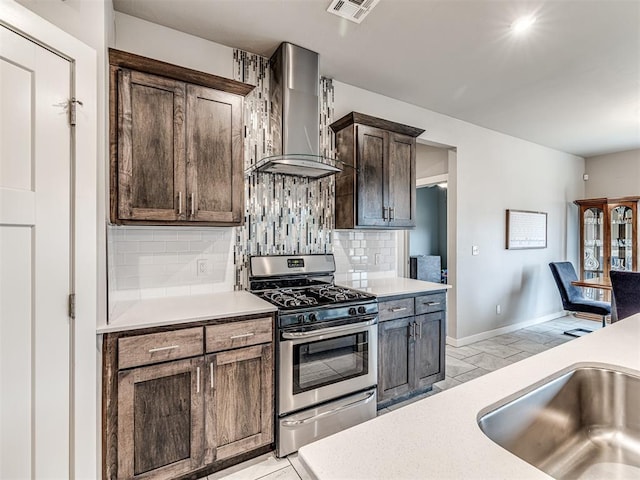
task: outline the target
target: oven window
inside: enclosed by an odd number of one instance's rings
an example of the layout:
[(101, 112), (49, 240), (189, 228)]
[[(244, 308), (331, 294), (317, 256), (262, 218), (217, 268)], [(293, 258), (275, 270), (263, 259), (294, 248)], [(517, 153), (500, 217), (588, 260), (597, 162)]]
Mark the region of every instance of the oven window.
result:
[(293, 393), (295, 394), (332, 384), (363, 375), (368, 374), (368, 343), (369, 335), (367, 331), (329, 339), (309, 342), (294, 346), (293, 357)]

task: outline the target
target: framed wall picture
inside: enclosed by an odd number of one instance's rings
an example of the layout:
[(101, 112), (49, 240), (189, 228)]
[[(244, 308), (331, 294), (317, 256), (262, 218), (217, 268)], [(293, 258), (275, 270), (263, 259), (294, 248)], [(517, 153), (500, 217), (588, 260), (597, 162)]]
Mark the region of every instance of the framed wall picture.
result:
[(535, 249), (547, 247), (547, 213), (543, 212), (506, 209), (506, 249)]

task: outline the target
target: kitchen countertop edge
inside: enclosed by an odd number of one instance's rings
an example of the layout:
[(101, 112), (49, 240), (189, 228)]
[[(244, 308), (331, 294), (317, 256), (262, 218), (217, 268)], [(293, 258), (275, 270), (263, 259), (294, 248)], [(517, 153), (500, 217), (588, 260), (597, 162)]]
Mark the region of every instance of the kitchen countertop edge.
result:
[(301, 448), (298, 457), (313, 477), (321, 480), (348, 479), (453, 479), (460, 478), (523, 479), (550, 479), (551, 477), (496, 444), (483, 434), (477, 423), (479, 416), (547, 381), (561, 372), (579, 365), (609, 366), (624, 371), (640, 372), (640, 356), (636, 347), (640, 342), (640, 313), (590, 334), (553, 348), (406, 406)]
[(402, 295), (407, 295), (440, 291), (446, 290), (453, 287), (449, 285), (401, 277), (384, 277), (375, 279), (344, 281), (336, 281), (337, 285), (355, 289), (363, 292), (372, 294), (381, 299)]
[(175, 297), (167, 297), (117, 302), (113, 309), (110, 323), (97, 327), (97, 334), (112, 333), (153, 327), (175, 325), (199, 321), (273, 313), (278, 310), (275, 306), (246, 291), (231, 291), (199, 295)]

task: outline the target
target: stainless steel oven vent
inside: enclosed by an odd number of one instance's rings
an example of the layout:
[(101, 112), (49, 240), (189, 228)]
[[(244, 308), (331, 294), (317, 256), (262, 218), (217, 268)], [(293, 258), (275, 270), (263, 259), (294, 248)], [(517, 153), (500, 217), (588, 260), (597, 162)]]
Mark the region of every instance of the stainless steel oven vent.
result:
[(272, 153), (260, 161), (248, 173), (256, 171), (313, 178), (321, 178), (341, 171), (336, 160), (319, 156), (319, 55), (313, 51), (285, 42), (280, 45), (270, 60), (270, 76), (271, 99), (270, 128), (272, 139)]

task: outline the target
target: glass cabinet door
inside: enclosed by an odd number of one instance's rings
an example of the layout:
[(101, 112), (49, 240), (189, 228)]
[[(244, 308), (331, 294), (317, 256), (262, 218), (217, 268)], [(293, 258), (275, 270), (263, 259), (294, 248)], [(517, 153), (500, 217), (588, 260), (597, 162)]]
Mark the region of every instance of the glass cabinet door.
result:
[(633, 264), (633, 223), (635, 220), (633, 217), (633, 209), (627, 206), (621, 205), (615, 207), (610, 210), (611, 248), (611, 270), (619, 270), (628, 271), (632, 270)]
[(604, 241), (604, 211), (600, 208), (595, 207), (585, 208), (583, 215), (583, 226), (584, 230), (583, 234), (584, 242), (583, 248), (584, 253), (583, 264), (584, 279), (588, 279), (596, 277), (602, 276), (604, 263), (604, 250), (605, 246)]

